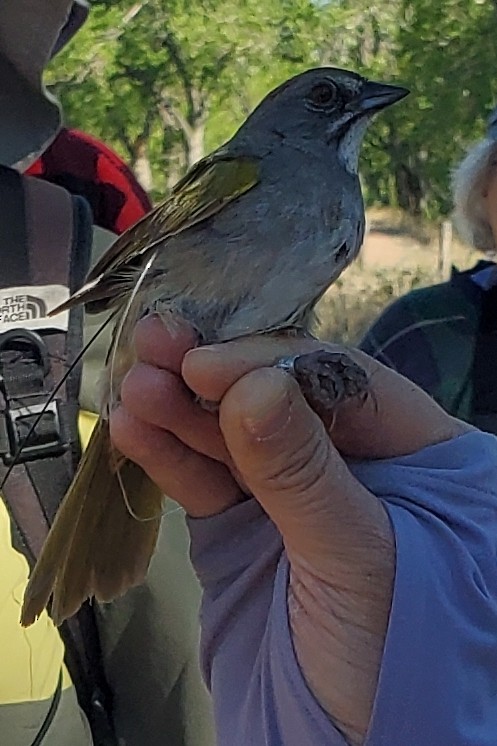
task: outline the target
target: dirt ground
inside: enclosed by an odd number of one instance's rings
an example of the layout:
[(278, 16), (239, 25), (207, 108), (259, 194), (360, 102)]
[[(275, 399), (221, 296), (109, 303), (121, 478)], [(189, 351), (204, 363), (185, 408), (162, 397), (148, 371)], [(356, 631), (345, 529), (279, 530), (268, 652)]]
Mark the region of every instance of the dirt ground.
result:
[(481, 256), (462, 243), (454, 232), (443, 266), (440, 262), (440, 228), (436, 225), (425, 224), (389, 209), (367, 211), (367, 231), (364, 244), (358, 259), (327, 292), (319, 304), (317, 311), (321, 324), (319, 332), (324, 339), (331, 339), (349, 344), (357, 344), (371, 324), (392, 301), (417, 287), (436, 284), (449, 278), (452, 264), (461, 269), (470, 268)]
[[(402, 213), (387, 209), (374, 209), (367, 212), (368, 228), (361, 254), (360, 260), (364, 267), (406, 269), (410, 267), (420, 267), (437, 272), (439, 264), (440, 241), (439, 226), (407, 218)], [(478, 257), (477, 254), (459, 240), (457, 234), (453, 232), (448, 261), (461, 269), (472, 266)]]

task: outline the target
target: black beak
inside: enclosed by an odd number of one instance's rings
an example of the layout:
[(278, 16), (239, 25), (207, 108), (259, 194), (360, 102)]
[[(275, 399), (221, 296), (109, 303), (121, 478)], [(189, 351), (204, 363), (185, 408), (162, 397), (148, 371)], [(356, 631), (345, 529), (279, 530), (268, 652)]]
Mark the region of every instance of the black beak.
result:
[(376, 112), (402, 99), (408, 95), (410, 91), (403, 87), (392, 85), (367, 81), (364, 86), (359, 97), (354, 103), (354, 108), (360, 113)]

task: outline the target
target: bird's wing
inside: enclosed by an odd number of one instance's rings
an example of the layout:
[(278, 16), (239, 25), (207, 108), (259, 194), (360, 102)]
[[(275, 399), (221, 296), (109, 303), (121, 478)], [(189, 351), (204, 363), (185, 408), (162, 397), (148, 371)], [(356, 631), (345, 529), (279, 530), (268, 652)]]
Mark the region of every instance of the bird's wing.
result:
[(110, 283), (109, 294), (121, 292), (123, 287), (122, 275), (133, 266), (134, 262), (160, 242), (189, 228), (215, 214), (256, 185), (259, 181), (259, 159), (247, 156), (231, 156), (220, 150), (212, 155), (198, 162), (174, 188), (169, 197), (117, 239), (92, 269), (84, 286), (65, 303), (52, 311), (52, 315), (77, 305), (106, 297), (104, 286), (109, 278), (116, 275), (116, 283)]

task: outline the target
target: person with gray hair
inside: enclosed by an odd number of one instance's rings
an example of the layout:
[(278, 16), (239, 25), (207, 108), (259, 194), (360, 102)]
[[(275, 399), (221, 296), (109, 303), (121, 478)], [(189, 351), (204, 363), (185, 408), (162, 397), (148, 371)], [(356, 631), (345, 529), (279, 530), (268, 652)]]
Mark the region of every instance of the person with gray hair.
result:
[(471, 246), (485, 253), (492, 254), (496, 251), (496, 235), (497, 213), (492, 207), (491, 192), (495, 195), (497, 156), (497, 107), (495, 107), (488, 119), (486, 138), (469, 148), (465, 156), (453, 173), (452, 186), (454, 209), (454, 222), (461, 237)]
[(471, 247), (484, 253), (485, 257), (469, 270), (461, 271), (454, 269), (448, 282), (412, 291), (390, 305), (368, 331), (361, 344), (363, 350), (412, 380), (427, 392), (450, 413), (488, 432), (497, 434), (497, 390), (494, 361), (497, 351), (497, 265), (493, 260), (497, 247), (497, 106), (489, 116), (485, 138), (470, 147), (465, 156), (455, 169), (452, 176), (452, 192), (454, 207), (454, 223), (459, 233)]

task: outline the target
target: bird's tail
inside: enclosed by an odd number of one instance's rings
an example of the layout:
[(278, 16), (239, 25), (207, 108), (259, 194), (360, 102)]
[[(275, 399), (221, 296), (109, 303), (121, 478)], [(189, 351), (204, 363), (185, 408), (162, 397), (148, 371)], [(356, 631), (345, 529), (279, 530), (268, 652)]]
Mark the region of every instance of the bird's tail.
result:
[(48, 604), (52, 595), (51, 616), (57, 626), (74, 614), (85, 600), (93, 596), (100, 601), (109, 601), (121, 595), (129, 588), (143, 581), (157, 540), (162, 503), (162, 496), (159, 490), (137, 465), (122, 457), (116, 469), (116, 454), (111, 451), (108, 421), (99, 419), (73, 481), (60, 507), (39, 558), (31, 575), (25, 592), (20, 621), (25, 626), (32, 624)]

